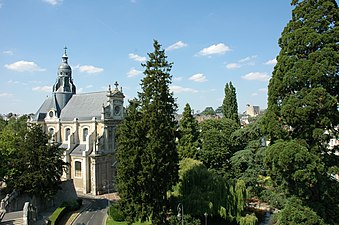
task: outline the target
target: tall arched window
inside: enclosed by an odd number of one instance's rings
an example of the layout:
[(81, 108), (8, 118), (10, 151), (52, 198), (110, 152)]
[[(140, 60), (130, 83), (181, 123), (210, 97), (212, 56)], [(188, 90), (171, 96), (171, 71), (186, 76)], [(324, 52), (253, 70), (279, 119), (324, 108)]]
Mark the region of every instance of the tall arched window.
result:
[(70, 128), (66, 128), (65, 131), (65, 141), (68, 141), (70, 133)]
[(88, 128), (84, 128), (83, 131), (83, 141), (86, 141), (86, 139), (88, 135)]
[(50, 140), (53, 141), (54, 141), (54, 128), (49, 128), (48, 131), (49, 137), (50, 135)]
[(74, 173), (75, 177), (81, 177), (81, 162), (79, 161), (75, 161), (74, 166)]

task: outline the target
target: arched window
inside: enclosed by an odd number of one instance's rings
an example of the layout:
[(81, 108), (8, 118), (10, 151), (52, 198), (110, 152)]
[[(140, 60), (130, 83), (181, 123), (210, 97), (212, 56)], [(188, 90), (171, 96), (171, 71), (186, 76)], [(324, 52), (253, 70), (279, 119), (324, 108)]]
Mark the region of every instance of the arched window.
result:
[(86, 139), (88, 135), (88, 128), (84, 128), (83, 131), (83, 141), (86, 141)]
[(65, 141), (68, 141), (70, 133), (70, 128), (66, 128), (65, 131)]
[(50, 142), (51, 140), (53, 143), (54, 139), (54, 128), (50, 128), (49, 127), (48, 132), (50, 138)]
[(74, 166), (74, 171), (75, 177), (81, 177), (81, 162), (79, 161), (75, 161)]

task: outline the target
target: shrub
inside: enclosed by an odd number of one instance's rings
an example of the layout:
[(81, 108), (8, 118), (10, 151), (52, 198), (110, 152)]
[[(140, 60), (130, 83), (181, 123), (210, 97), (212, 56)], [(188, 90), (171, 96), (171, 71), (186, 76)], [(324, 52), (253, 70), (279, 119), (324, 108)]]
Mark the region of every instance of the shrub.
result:
[(73, 200), (65, 202), (62, 203), (61, 206), (66, 207), (69, 211), (73, 211), (77, 210), (81, 207), (82, 203), (82, 199), (76, 199), (78, 200)]
[(119, 208), (118, 204), (112, 204), (109, 209), (108, 212), (109, 216), (115, 221), (116, 221), (120, 222), (125, 220), (125, 218), (122, 212)]

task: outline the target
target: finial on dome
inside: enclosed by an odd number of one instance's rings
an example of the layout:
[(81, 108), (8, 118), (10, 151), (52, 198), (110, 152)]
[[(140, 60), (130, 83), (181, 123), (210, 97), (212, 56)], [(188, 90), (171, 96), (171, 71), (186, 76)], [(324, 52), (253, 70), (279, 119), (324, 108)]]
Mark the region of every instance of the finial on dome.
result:
[(118, 84), (117, 80), (114, 84), (116, 88), (114, 89), (118, 90), (118, 86), (120, 85)]
[(62, 62), (64, 63), (68, 63), (67, 49), (66, 45), (64, 48), (64, 53), (62, 57)]

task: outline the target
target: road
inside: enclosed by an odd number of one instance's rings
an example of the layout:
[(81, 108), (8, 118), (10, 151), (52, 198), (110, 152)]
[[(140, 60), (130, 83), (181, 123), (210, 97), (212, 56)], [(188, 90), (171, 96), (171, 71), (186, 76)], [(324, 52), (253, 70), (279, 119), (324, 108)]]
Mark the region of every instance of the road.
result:
[(81, 224), (90, 225), (104, 225), (105, 223), (106, 214), (107, 210), (107, 200), (105, 199), (86, 199), (86, 201), (90, 202), (89, 207), (87, 208), (74, 220), (73, 225)]

